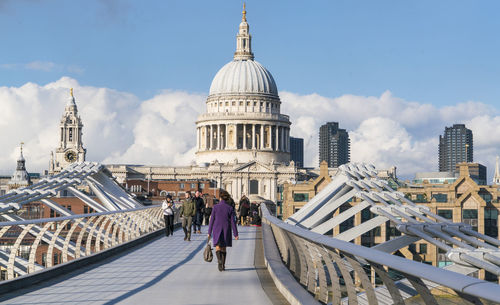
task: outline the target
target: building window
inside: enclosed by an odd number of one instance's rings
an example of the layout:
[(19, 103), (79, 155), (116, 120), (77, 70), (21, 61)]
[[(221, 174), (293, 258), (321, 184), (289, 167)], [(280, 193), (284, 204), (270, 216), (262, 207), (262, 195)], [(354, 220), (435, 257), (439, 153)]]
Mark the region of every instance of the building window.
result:
[(191, 183), (191, 189), (196, 189), (196, 183)]
[(91, 208), (85, 205), (84, 208), (84, 214), (93, 213), (94, 213), (94, 210)]
[(438, 210), (438, 215), (444, 218), (449, 220), (453, 220), (453, 211), (449, 209), (442, 209)]
[(478, 229), (478, 213), (477, 209), (463, 209), (462, 214), (463, 222), (471, 226), (473, 230), (477, 231)]
[(489, 208), (485, 208), (487, 209), (484, 209), (484, 234), (494, 238), (498, 238), (498, 210), (494, 208), (493, 209)]
[(422, 243), (420, 244), (419, 245), (419, 253), (422, 254), (427, 254), (427, 244), (423, 243)]
[(69, 141), (72, 142), (73, 140), (73, 128), (69, 128)]
[(448, 201), (447, 198), (447, 194), (437, 193), (436, 194), (432, 194), (432, 198), (436, 200), (436, 202), (445, 203)]
[(418, 203), (422, 203), (427, 202), (427, 198), (426, 194), (418, 194), (417, 193), (415, 202)]
[(258, 180), (250, 180), (250, 189), (249, 194), (258, 194)]
[(180, 183), (179, 187), (180, 189), (184, 189), (185, 188), (185, 184), (184, 183)]
[(297, 202), (308, 202), (309, 200), (309, 194), (307, 193), (294, 193), (293, 196), (294, 201)]
[(56, 210), (51, 209), (50, 212), (50, 218), (59, 217), (60, 217), (60, 214), (55, 211)]
[(412, 254), (416, 253), (416, 245), (414, 244), (410, 244), (408, 247), (408, 249)]
[(205, 183), (200, 183), (200, 188), (201, 190), (205, 189)]

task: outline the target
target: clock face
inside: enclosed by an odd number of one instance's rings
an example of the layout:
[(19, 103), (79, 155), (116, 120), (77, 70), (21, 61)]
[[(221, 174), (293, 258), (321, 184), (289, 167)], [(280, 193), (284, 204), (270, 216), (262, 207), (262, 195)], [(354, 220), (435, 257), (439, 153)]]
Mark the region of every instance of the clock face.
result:
[(71, 163), (75, 162), (77, 160), (77, 156), (75, 152), (71, 151), (69, 151), (65, 153), (65, 160)]

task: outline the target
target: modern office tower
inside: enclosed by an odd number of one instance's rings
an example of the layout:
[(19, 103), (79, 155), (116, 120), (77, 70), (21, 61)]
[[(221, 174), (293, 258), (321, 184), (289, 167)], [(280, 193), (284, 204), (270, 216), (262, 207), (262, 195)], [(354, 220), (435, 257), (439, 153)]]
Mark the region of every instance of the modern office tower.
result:
[(301, 138), (290, 137), (290, 154), (291, 154), (290, 158), (294, 161), (296, 166), (299, 167), (303, 167), (304, 165), (304, 140)]
[(439, 137), (439, 171), (442, 172), (446, 171), (451, 172), (456, 172), (456, 164), (463, 162), (473, 162), (473, 138), (472, 131), (466, 128), (464, 124), (455, 124), (451, 127), (445, 127), (444, 135)]
[(338, 122), (328, 122), (320, 127), (319, 138), (319, 164), (324, 160), (328, 163), (328, 167), (337, 167), (350, 161), (350, 142), (348, 132), (344, 129), (339, 129), (339, 125)]

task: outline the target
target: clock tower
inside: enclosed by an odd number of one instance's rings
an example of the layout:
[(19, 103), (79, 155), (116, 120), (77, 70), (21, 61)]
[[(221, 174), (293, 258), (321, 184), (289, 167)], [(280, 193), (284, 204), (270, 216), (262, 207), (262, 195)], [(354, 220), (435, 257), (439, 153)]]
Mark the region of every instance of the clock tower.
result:
[(49, 174), (56, 174), (69, 165), (76, 162), (81, 162), (85, 161), (86, 150), (83, 146), (82, 139), (82, 129), (83, 125), (80, 117), (78, 113), (77, 107), (73, 93), (72, 87), (70, 91), (70, 96), (66, 105), (64, 113), (61, 120), (59, 130), (60, 134), (59, 141), (59, 147), (53, 152), (51, 152), (51, 159), (49, 165)]

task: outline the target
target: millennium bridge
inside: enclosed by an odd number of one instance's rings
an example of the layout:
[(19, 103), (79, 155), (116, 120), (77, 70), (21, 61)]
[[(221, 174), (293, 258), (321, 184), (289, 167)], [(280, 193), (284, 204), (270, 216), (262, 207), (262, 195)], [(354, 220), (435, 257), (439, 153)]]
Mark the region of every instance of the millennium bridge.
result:
[[(468, 224), (451, 222), (435, 214), (426, 207), (414, 203), (390, 187), (386, 181), (378, 178), (374, 167), (366, 164), (343, 164), (330, 183), (302, 208), (284, 222), (273, 215), (268, 205), (261, 205), (262, 227), (239, 227), (240, 237), (229, 250), (226, 272), (219, 272), (215, 262), (207, 263), (202, 259), (206, 241), (206, 234), (193, 235), (191, 242), (183, 241), (183, 233), (176, 229), (173, 236), (165, 237), (163, 233), (163, 215), (160, 205), (144, 206), (118, 184), (104, 166), (98, 163), (84, 162), (68, 167), (59, 174), (41, 179), (37, 184), (14, 190), (0, 197), (0, 269), (2, 273), (0, 284), (0, 302), (7, 304), (310, 304), (500, 304), (500, 285), (473, 277), (482, 269), (500, 277), (500, 241), (476, 232)], [(397, 251), (421, 239), (435, 246), (453, 262), (443, 269), (397, 256)], [(353, 244), (353, 240), (387, 222), (396, 227), (401, 235), (372, 247)], [(81, 200), (96, 213), (76, 214), (50, 198), (66, 191)], [(29, 220), (22, 217), (23, 206), (36, 201), (55, 211), (60, 217)], [(333, 237), (329, 232), (366, 208), (376, 216)], [(361, 202), (347, 209), (340, 206), (355, 199)], [(61, 258), (58, 265), (53, 257)]]

